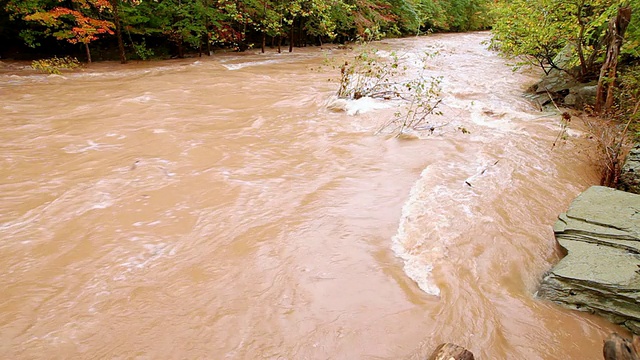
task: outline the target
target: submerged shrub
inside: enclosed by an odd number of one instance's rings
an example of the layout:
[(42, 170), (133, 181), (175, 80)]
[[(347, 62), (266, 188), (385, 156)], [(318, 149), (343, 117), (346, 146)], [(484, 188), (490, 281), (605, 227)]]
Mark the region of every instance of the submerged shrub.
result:
[(416, 79), (407, 79), (407, 66), (402, 64), (397, 53), (393, 52), (386, 56), (381, 56), (378, 50), (370, 47), (369, 43), (365, 43), (359, 53), (350, 61), (346, 61), (340, 67), (339, 87), (336, 94), (339, 98), (350, 99), (358, 99), (363, 97), (380, 98), (380, 99), (405, 101), (406, 105), (379, 129), (377, 133), (390, 133), (399, 136), (410, 130), (427, 130), (431, 132), (437, 127), (429, 125), (429, 118), (434, 115), (442, 115), (438, 108), (442, 100), (441, 93), (441, 77), (426, 77), (424, 72), (428, 59), (438, 54), (425, 53), (420, 60), (424, 64)]
[(69, 56), (61, 58), (55, 57), (47, 59), (35, 60), (32, 62), (31, 67), (36, 70), (44, 72), (50, 74), (61, 74), (61, 69), (74, 69), (79, 67), (80, 65), (79, 61), (75, 58)]

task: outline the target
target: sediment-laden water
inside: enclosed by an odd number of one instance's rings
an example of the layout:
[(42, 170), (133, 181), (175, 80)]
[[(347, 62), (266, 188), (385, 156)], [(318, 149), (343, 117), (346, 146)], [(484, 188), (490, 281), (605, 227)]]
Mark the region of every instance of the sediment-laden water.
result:
[(408, 64), (425, 51), (439, 54), (428, 61), (427, 76), (442, 76), (443, 115), (431, 120), (438, 130), (411, 140), (373, 134), (403, 105), (398, 102), (364, 101), (345, 103), (345, 111), (336, 111), (334, 93), (338, 85), (327, 80), (338, 75), (324, 60), (352, 56), (347, 50), (306, 48), (283, 54), (250, 52), (195, 59), (127, 64), (101, 63), (59, 77), (8, 69), (0, 75), (0, 357), (16, 359), (49, 358), (248, 359), (375, 359), (420, 358), (442, 342), (453, 342), (471, 349), (479, 359), (600, 359), (603, 338), (616, 328), (593, 316), (564, 310), (533, 297), (540, 277), (563, 255), (554, 243), (551, 225), (575, 195), (597, 180), (582, 133), (573, 130), (568, 140), (551, 150), (559, 130), (559, 116), (537, 111), (521, 94), (536, 76), (514, 71), (484, 44), (489, 33), (472, 33), (389, 40), (376, 44), (386, 52), (395, 50)]

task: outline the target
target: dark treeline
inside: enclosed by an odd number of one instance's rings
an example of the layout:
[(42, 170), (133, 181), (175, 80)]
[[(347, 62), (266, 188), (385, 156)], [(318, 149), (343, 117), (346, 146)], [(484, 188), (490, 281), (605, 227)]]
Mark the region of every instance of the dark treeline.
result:
[(343, 42), (358, 39), (369, 39), (437, 31), (465, 31), (489, 28), (490, 22), (488, 15), (492, 0), (250, 0), (0, 0), (0, 57), (38, 57), (82, 53), (87, 61), (97, 54), (100, 58), (141, 59), (172, 56), (183, 57), (187, 52), (209, 54), (214, 48), (229, 48), (242, 51), (251, 47), (258, 48), (272, 47), (280, 50), (286, 45), (290, 52), (293, 47), (326, 42)]

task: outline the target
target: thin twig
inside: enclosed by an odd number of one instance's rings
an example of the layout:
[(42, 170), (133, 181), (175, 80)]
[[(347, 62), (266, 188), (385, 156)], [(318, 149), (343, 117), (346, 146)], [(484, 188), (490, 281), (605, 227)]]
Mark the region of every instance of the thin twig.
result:
[(468, 185), (469, 187), (473, 187), (470, 181), (472, 179), (476, 177), (484, 174), (490, 168), (496, 165), (497, 165), (500, 160), (500, 158), (493, 163), (485, 167), (479, 172), (466, 179), (464, 182), (464, 184)]

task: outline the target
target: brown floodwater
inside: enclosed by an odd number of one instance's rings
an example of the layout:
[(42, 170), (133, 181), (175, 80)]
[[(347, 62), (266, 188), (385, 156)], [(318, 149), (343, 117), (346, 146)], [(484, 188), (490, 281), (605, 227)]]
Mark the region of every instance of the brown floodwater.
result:
[(195, 59), (127, 64), (101, 63), (61, 76), (48, 76), (5, 65), (0, 78), (0, 359), (114, 358), (119, 359), (376, 359), (421, 358), (442, 342), (453, 342), (471, 349), (479, 359), (601, 359), (602, 339), (617, 328), (594, 316), (563, 309), (534, 297), (539, 280), (562, 255), (553, 238), (552, 223), (576, 195), (598, 180), (584, 133), (575, 128), (552, 150), (560, 128), (558, 114), (541, 113), (521, 95), (537, 74), (515, 71), (484, 44), (489, 33), (437, 35), (379, 42), (382, 57), (395, 49), (412, 74), (419, 74), (421, 52), (438, 53), (427, 62), (426, 76), (442, 76), (442, 114), (429, 120), (435, 129), (399, 139), (375, 131), (405, 105), (399, 101), (336, 101), (332, 60), (354, 55), (348, 50), (333, 48), (303, 48), (290, 53), (231, 53)]

